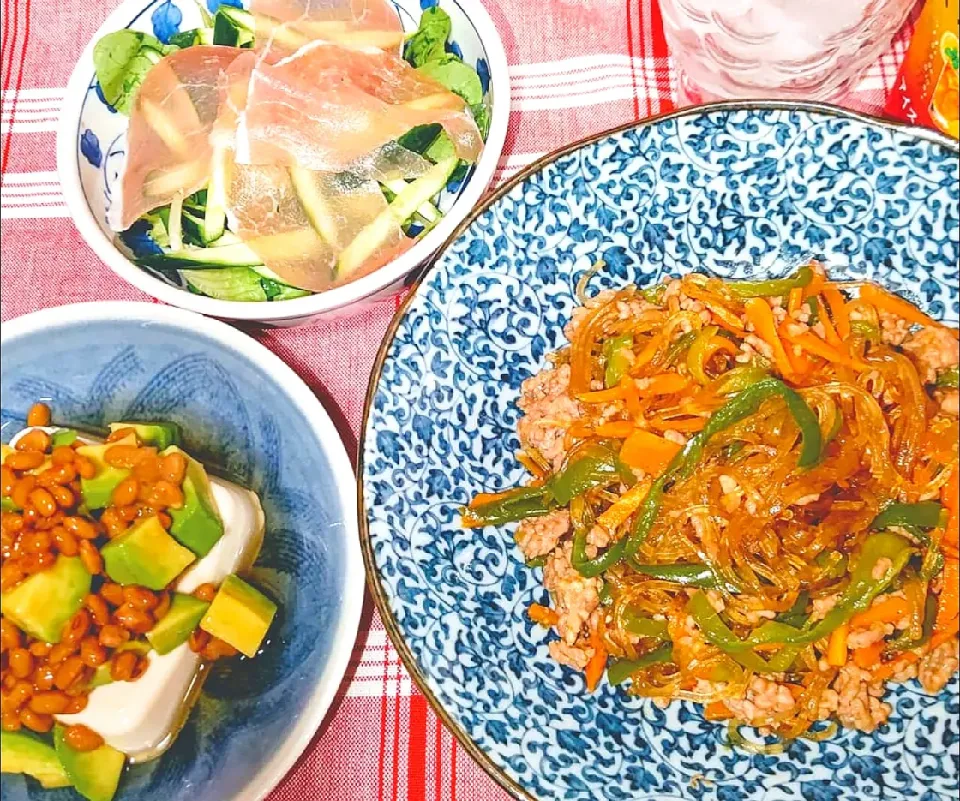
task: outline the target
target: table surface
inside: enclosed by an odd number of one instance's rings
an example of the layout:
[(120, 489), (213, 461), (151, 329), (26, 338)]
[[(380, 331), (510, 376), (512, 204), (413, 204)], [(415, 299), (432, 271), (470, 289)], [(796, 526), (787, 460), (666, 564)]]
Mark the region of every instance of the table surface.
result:
[[(147, 296), (118, 280), (85, 245), (68, 216), (55, 171), (55, 129), (68, 77), (81, 50), (119, 0), (3, 0), (0, 139), (0, 170), (2, 174), (0, 260), (0, 319), (4, 320), (46, 307), (91, 300), (150, 300)], [(677, 77), (664, 40), (657, 0), (482, 0), (502, 35), (509, 63), (512, 91), (509, 133), (495, 181), (500, 183), (543, 154), (594, 133), (674, 108)], [(352, 661), (329, 718), (294, 769), (270, 796), (270, 801), (501, 801), (508, 796), (460, 748), (409, 679), (368, 596)], [(342, 319), (294, 329), (246, 330), (291, 365), (321, 399), (341, 431), (348, 449), (355, 454), (367, 379), (378, 346), (399, 301), (392, 298), (365, 305)], [(892, 86), (911, 31), (909, 22), (879, 61), (869, 69), (845, 105), (865, 111), (879, 112)]]

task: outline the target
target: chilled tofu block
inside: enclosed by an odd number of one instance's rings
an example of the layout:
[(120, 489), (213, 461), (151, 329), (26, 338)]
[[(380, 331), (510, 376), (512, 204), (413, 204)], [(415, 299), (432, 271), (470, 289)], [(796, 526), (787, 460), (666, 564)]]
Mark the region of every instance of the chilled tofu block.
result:
[[(56, 716), (65, 725), (82, 724), (99, 733), (108, 745), (124, 753), (134, 762), (145, 762), (158, 756), (171, 744), (187, 717), (202, 681), (201, 659), (185, 643), (162, 655), (153, 650), (149, 655), (150, 665), (140, 679), (134, 682), (111, 682), (95, 688), (90, 694), (87, 707), (78, 714)], [(265, 522), (261, 504), (256, 494), (235, 484), (210, 476), (209, 489), (223, 525), (223, 534), (204, 556), (193, 561), (173, 586), (179, 593), (190, 594), (203, 583), (221, 584), (229, 575), (248, 569), (256, 559), (263, 541)], [(52, 434), (56, 429), (46, 428)]]

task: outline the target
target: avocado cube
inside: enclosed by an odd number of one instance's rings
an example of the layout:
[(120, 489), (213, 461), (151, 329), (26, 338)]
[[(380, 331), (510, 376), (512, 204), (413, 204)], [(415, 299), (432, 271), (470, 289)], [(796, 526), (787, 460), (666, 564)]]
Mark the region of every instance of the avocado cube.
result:
[(92, 461), (97, 470), (96, 474), (90, 479), (81, 478), (81, 492), (84, 502), (88, 509), (101, 509), (110, 504), (113, 491), (118, 484), (130, 475), (131, 470), (127, 468), (120, 468), (109, 465), (105, 460), (105, 454), (108, 449), (116, 445), (138, 445), (134, 434), (114, 442), (97, 445), (87, 445), (77, 448), (77, 453)]
[(221, 538), (224, 532), (223, 524), (210, 485), (209, 478), (201, 463), (189, 456), (178, 447), (171, 447), (162, 452), (164, 456), (176, 452), (184, 456), (187, 462), (187, 468), (182, 487), (184, 498), (183, 508), (169, 510), (172, 521), (170, 532), (179, 542), (187, 547), (200, 557), (205, 556)]
[(0, 769), (4, 773), (32, 775), (44, 788), (49, 789), (71, 786), (71, 782), (56, 753), (54, 748), (35, 735), (23, 731), (17, 732), (2, 731), (0, 735)]
[(163, 527), (157, 517), (153, 516), (140, 521), (126, 533), (104, 546), (101, 551), (104, 562), (105, 571), (111, 580), (122, 585), (139, 585), (158, 591), (163, 589), (196, 559), (194, 554), (171, 537)]
[(127, 759), (123, 753), (107, 745), (103, 745), (92, 751), (80, 752), (73, 749), (65, 741), (65, 728), (58, 724), (54, 729), (54, 748), (67, 775), (72, 782), (76, 791), (89, 801), (111, 801), (116, 793), (120, 778)]
[(34, 574), (22, 581), (0, 597), (3, 615), (24, 631), (42, 641), (55, 644), (60, 641), (63, 628), (83, 604), (83, 599), (90, 591), (92, 578), (78, 557), (67, 557), (60, 555), (52, 567)]
[(232, 575), (225, 579), (213, 601), (200, 623), (200, 628), (226, 642), (247, 656), (253, 658), (258, 651), (276, 613), (278, 607), (263, 594), (236, 576)]
[(168, 653), (187, 641), (211, 604), (190, 595), (175, 593), (168, 611), (145, 637), (160, 655)]
[(52, 433), (51, 438), (51, 447), (55, 448), (63, 446), (70, 446), (77, 440), (78, 434), (75, 430), (69, 429), (60, 429)]
[(171, 446), (179, 445), (181, 441), (181, 428), (175, 423), (167, 422), (142, 423), (138, 422), (117, 422), (108, 424), (111, 432), (126, 428), (132, 428), (141, 443), (155, 447), (159, 450), (163, 450)]

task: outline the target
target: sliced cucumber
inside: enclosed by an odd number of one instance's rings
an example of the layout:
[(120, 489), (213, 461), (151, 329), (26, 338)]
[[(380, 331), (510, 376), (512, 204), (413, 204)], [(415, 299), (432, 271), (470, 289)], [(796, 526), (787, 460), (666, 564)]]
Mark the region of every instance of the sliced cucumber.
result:
[[(439, 210), (432, 202), (428, 201), (419, 206), (415, 212), (428, 222), (435, 222), (441, 216)], [(408, 182), (402, 179), (393, 179), (381, 183), (395, 196), (399, 195), (409, 186)]]
[(243, 243), (218, 247), (196, 248), (185, 248), (160, 254), (144, 256), (138, 260), (138, 264), (156, 269), (166, 270), (173, 269), (191, 269), (259, 266), (263, 262), (258, 255)]
[(212, 44), (237, 47), (246, 47), (254, 41), (254, 20), (252, 14), (244, 10), (230, 6), (222, 5), (218, 10), (213, 22), (212, 37)]
[(226, 228), (227, 182), (229, 178), (229, 150), (223, 144), (216, 144), (213, 148), (211, 164), (211, 175), (207, 190), (207, 199), (202, 236), (206, 245), (222, 236)]
[(293, 166), (290, 170), (291, 179), (301, 205), (313, 229), (322, 240), (330, 245), (337, 242), (338, 231), (335, 217), (331, 214), (325, 199), (317, 188), (314, 175), (312, 171)]
[(169, 247), (173, 250), (179, 250), (183, 248), (183, 229), (182, 225), (183, 205), (183, 193), (178, 193), (171, 203), (169, 211), (168, 228)]
[(279, 276), (267, 267), (262, 265), (249, 268), (262, 277), (262, 285), (271, 301), (291, 299), (312, 294), (312, 292), (288, 284)]
[(207, 171), (206, 165), (200, 161), (193, 161), (181, 164), (171, 170), (154, 170), (147, 175), (143, 188), (144, 195), (150, 197), (164, 197), (188, 187), (203, 181)]
[(336, 269), (337, 278), (342, 278), (353, 273), (376, 252), (395, 229), (413, 215), (421, 205), (429, 201), (442, 190), (459, 163), (457, 157), (452, 157), (433, 166), (422, 176), (406, 186), (394, 199), (385, 210), (363, 229), (349, 245), (341, 252)]
[(261, 283), (261, 277), (248, 267), (229, 267), (216, 270), (180, 270), (181, 277), (194, 289), (203, 294), (217, 299), (238, 302), (266, 302), (268, 297)]

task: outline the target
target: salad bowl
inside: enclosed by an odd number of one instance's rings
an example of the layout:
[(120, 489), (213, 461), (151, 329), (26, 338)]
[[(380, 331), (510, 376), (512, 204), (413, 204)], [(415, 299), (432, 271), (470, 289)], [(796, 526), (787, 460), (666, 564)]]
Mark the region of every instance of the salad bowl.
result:
[(874, 281), (911, 299), (929, 314), (956, 327), (958, 316), (958, 155), (956, 143), (930, 131), (906, 128), (825, 106), (726, 103), (675, 112), (592, 138), (543, 159), (503, 187), (459, 228), (398, 312), (383, 344), (369, 386), (362, 436), (359, 499), (364, 555), (375, 598), (389, 632), (417, 684), (470, 754), (516, 799), (599, 801), (765, 801), (944, 800), (958, 794), (958, 676), (936, 697), (925, 694), (915, 682), (900, 685), (886, 697), (894, 709), (888, 722), (870, 733), (843, 730), (818, 740), (801, 739), (749, 749), (733, 746), (726, 725), (705, 719), (702, 710), (686, 700), (663, 708), (606, 683), (587, 693), (583, 676), (549, 657), (547, 633), (527, 616), (529, 605), (548, 603), (540, 567), (526, 565), (509, 527), (463, 528), (460, 510), (478, 493), (494, 493), (522, 484), (526, 471), (517, 460), (520, 383), (546, 367), (546, 355), (562, 347), (581, 279), (590, 272), (589, 293), (634, 283), (642, 288), (695, 270), (727, 279), (781, 278), (813, 258), (839, 279)]
[(295, 325), (319, 316), (337, 316), (354, 303), (398, 291), (409, 274), (431, 256), (480, 199), (492, 179), (506, 137), (510, 95), (506, 59), (497, 30), (481, 3), (469, 0), (391, 0), (407, 34), (416, 31), (424, 12), (438, 6), (451, 17), (451, 31), (446, 50), (463, 59), (479, 76), (490, 121), (489, 132), (477, 163), (464, 175), (453, 174), (435, 202), (440, 218), (409, 248), (377, 270), (323, 292), (272, 302), (218, 299), (195, 293), (176, 274), (140, 267), (134, 261), (139, 246), (148, 254), (156, 245), (137, 240), (121, 249), (107, 219), (119, 195), (121, 171), (127, 151), (126, 135), (130, 119), (107, 103), (94, 75), (93, 46), (105, 35), (125, 28), (150, 34), (163, 43), (210, 20), (211, 11), (249, 6), (249, 0), (124, 0), (100, 27), (80, 57), (69, 82), (57, 136), (58, 173), (72, 218), (88, 246), (123, 280), (167, 303), (218, 318), (246, 320), (273, 325)]
[[(117, 801), (161, 801), (188, 796), (197, 801), (256, 801), (268, 795), (314, 736), (334, 698), (348, 665), (363, 605), (363, 573), (352, 506), (356, 487), (352, 466), (334, 425), (307, 386), (271, 352), (226, 324), (159, 304), (91, 303), (48, 309), (3, 323), (2, 438), (6, 444), (23, 428), (30, 405), (40, 400), (52, 407), (54, 424), (96, 431), (116, 420), (162, 420), (178, 424), (184, 433), (184, 448), (259, 496), (266, 522), (263, 546), (247, 578), (278, 603), (279, 613), (257, 658), (227, 661), (211, 667), (196, 704), (174, 743), (160, 757), (127, 767), (120, 779)], [(44, 790), (32, 778), (3, 773), (3, 801), (64, 801), (81, 798), (72, 789)], [(153, 696), (151, 709), (161, 708)]]

